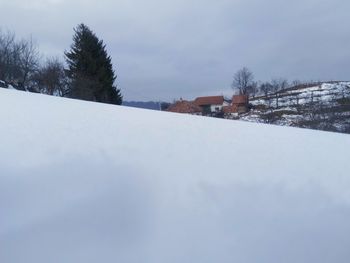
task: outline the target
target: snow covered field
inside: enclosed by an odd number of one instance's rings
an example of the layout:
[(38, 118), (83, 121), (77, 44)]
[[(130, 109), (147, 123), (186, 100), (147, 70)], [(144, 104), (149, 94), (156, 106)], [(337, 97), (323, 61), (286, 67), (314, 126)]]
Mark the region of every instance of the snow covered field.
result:
[(350, 136), (340, 134), (258, 124), (128, 108), (59, 98), (4, 89), (0, 89), (0, 262), (8, 263), (133, 262), (181, 263), (228, 262), (260, 263), (287, 262), (348, 263), (350, 259)]

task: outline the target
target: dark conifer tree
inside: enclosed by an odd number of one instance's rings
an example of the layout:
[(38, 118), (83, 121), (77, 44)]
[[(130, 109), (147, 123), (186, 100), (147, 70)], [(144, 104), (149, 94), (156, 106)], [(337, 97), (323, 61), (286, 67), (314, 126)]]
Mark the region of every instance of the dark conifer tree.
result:
[(68, 67), (67, 72), (68, 76), (70, 79), (70, 97), (80, 99), (115, 104), (120, 105), (122, 102), (122, 96), (119, 89), (114, 84), (116, 77), (112, 64), (111, 58), (107, 53), (105, 44), (84, 24), (79, 24), (75, 30), (74, 28), (75, 33), (73, 37), (73, 43), (69, 52), (65, 52), (66, 59)]

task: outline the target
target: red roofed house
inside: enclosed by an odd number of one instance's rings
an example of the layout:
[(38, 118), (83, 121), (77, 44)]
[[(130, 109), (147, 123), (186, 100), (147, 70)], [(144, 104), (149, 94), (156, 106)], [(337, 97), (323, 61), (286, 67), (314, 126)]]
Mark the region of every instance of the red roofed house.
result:
[(220, 116), (224, 117), (225, 116), (229, 118), (237, 115), (240, 113), (244, 113), (248, 111), (249, 100), (248, 96), (244, 95), (235, 95), (232, 99), (232, 104), (226, 101), (223, 96), (215, 96), (199, 97), (192, 101), (180, 100), (176, 102), (167, 109), (167, 111), (181, 113), (186, 113), (199, 115), (214, 116)]
[(236, 115), (240, 113), (244, 113), (248, 111), (249, 101), (249, 97), (246, 95), (234, 95), (232, 99), (232, 104), (223, 108), (224, 113), (228, 115)]
[(194, 104), (202, 108), (203, 112), (203, 114), (208, 114), (221, 112), (223, 110), (222, 109), (226, 103), (223, 96), (208, 96), (206, 97), (199, 97), (194, 100)]
[(200, 115), (202, 114), (202, 108), (194, 104), (193, 102), (180, 99), (180, 100), (169, 106), (169, 107), (167, 110), (167, 111), (179, 113), (187, 113), (191, 114)]

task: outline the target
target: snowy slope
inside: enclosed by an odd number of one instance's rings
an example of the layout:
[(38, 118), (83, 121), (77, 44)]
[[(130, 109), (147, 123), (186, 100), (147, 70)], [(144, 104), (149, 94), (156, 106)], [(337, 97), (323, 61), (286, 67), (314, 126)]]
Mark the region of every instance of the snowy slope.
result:
[(278, 92), (278, 108), (277, 105), (276, 94), (254, 98), (250, 102), (253, 109), (249, 112), (240, 116), (241, 120), (256, 122), (267, 122), (279, 125), (293, 126), (300, 127), (341, 132), (350, 133), (350, 82), (328, 82), (311, 85), (301, 85)]
[[(334, 83), (324, 83), (314, 86), (295, 89), (287, 89), (284, 91), (279, 92), (279, 107), (283, 108), (288, 107), (295, 106), (298, 99), (298, 104), (303, 105), (310, 103), (312, 98), (314, 102), (321, 100), (330, 103), (332, 103), (334, 100), (342, 98), (343, 96), (348, 97), (350, 96), (350, 82), (336, 82)], [(274, 100), (275, 95), (254, 99), (252, 99), (251, 103), (256, 106), (257, 105), (267, 105), (269, 99)], [(275, 105), (275, 100), (271, 104)]]
[(236, 121), (231, 121), (144, 110), (71, 100), (4, 89), (0, 89), (0, 262), (12, 263), (105, 262), (231, 262), (319, 262), (350, 262), (350, 222), (350, 136), (346, 135)]

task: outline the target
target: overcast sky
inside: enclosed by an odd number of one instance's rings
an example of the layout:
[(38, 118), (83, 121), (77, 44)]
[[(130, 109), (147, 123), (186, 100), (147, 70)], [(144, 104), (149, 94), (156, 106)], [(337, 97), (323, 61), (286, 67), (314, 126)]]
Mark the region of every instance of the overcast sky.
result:
[(18, 37), (27, 37), (31, 34), (45, 55), (63, 56), (63, 52), (68, 49), (72, 41), (73, 29), (78, 23), (85, 22), (106, 44), (118, 76), (117, 83), (126, 100), (171, 100), (181, 97), (190, 99), (202, 95), (231, 95), (230, 86), (234, 72), (243, 66), (250, 68), (258, 80), (269, 80), (274, 77), (285, 77), (291, 80), (350, 80), (350, 0), (295, 0), (291, 1), (271, 0), (93, 0), (0, 0), (0, 25), (2, 29), (14, 31)]

